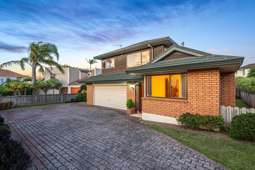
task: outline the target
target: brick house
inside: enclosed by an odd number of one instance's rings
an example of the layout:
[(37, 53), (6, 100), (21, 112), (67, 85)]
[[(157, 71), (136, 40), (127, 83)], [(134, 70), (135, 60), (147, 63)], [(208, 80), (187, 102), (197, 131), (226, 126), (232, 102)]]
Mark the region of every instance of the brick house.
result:
[(235, 73), (239, 68), (243, 61), (243, 57), (220, 55), (211, 54), (201, 51), (181, 46), (176, 43), (169, 37), (157, 38), (159, 39), (148, 40), (94, 57), (102, 61), (102, 75), (94, 76), (86, 80), (87, 86), (87, 104), (102, 106), (125, 110), (127, 99), (131, 99), (135, 102), (137, 112), (142, 113), (142, 118), (148, 120), (170, 123), (177, 123), (175, 118), (186, 112), (205, 115), (219, 115), (220, 105), (226, 105), (235, 106), (235, 84), (234, 79)]

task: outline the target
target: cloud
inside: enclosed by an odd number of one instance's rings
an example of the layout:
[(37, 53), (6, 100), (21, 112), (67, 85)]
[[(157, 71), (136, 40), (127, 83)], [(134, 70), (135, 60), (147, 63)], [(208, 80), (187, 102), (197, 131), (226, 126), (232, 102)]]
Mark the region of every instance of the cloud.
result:
[(22, 52), (26, 50), (27, 50), (27, 48), (23, 46), (13, 45), (5, 43), (0, 41), (0, 50), (1, 50), (9, 52), (16, 52), (14, 53)]

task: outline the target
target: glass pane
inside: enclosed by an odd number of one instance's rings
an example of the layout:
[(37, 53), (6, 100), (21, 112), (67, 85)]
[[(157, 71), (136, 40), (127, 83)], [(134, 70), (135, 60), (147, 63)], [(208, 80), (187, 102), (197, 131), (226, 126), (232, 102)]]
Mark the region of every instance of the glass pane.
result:
[(151, 96), (156, 97), (169, 97), (169, 75), (161, 75), (157, 76), (151, 76)]
[(142, 53), (142, 65), (143, 65), (149, 62), (150, 60), (150, 51), (148, 50), (144, 51)]
[(132, 67), (141, 65), (141, 54), (142, 53), (138, 52), (136, 53), (135, 53), (127, 55), (127, 65), (128, 67)]
[(182, 84), (182, 76), (180, 75), (171, 75), (171, 81), (170, 79), (171, 85), (171, 93), (170, 91), (171, 97), (175, 97), (178, 98), (183, 97), (183, 94), (182, 87), (183, 89)]

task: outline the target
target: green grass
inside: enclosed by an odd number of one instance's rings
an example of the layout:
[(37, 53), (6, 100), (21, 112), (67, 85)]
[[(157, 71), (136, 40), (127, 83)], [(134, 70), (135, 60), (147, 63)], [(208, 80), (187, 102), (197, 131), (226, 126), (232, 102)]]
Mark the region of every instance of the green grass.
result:
[(236, 106), (240, 108), (244, 107), (249, 108), (249, 107), (246, 102), (241, 99), (236, 99)]
[(218, 162), (230, 169), (237, 170), (255, 170), (255, 143), (237, 141), (230, 138), (226, 135), (218, 133), (191, 130), (179, 127), (163, 125), (159, 124), (145, 123), (146, 124), (153, 129), (157, 131), (165, 134), (179, 141), (185, 145), (190, 147), (196, 150), (205, 155), (209, 158)]

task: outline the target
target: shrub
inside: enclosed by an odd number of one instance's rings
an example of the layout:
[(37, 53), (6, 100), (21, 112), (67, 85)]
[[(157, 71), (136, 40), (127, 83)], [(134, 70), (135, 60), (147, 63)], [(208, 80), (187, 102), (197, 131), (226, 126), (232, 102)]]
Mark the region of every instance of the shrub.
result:
[(252, 93), (255, 93), (255, 77), (237, 77), (236, 80), (236, 84), (237, 88), (238, 88), (244, 91)]
[(7, 141), (1, 141), (0, 144), (0, 169), (7, 169), (5, 170), (12, 169), (17, 169), (21, 170), (26, 169), (30, 162), (30, 158), (29, 155), (26, 154), (21, 144), (11, 139)]
[(130, 109), (135, 107), (135, 104), (132, 99), (128, 99), (126, 105), (128, 109)]
[(181, 115), (178, 120), (181, 124), (186, 126), (190, 128), (197, 129), (207, 130), (212, 131), (217, 131), (221, 130), (224, 126), (224, 121), (222, 117), (223, 116), (212, 116), (206, 115), (206, 116), (195, 114), (185, 113)]
[(232, 120), (230, 127), (229, 133), (231, 137), (237, 139), (246, 140), (255, 141), (255, 114), (247, 113), (249, 114), (242, 114), (234, 117)]
[(10, 137), (11, 133), (10, 129), (8, 125), (3, 124), (1, 125), (0, 126), (0, 140), (8, 140)]
[(71, 102), (79, 102), (86, 101), (86, 97), (85, 94), (81, 93), (77, 93), (74, 99), (71, 99)]

